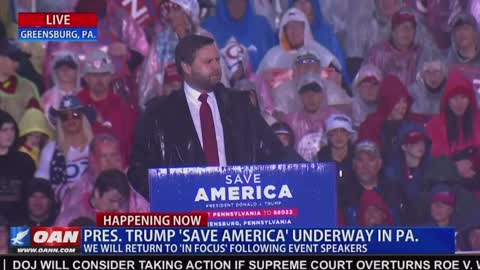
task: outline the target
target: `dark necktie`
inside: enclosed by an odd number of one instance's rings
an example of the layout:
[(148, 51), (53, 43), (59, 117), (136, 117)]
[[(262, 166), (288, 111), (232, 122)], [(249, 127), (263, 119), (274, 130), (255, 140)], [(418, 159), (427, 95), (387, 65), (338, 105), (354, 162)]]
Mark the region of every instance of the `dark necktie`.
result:
[(200, 95), (199, 100), (201, 102), (200, 111), (200, 117), (202, 134), (203, 148), (208, 165), (213, 166), (218, 166), (219, 164), (218, 150), (214, 123), (212, 111), (207, 101), (209, 95), (204, 93)]

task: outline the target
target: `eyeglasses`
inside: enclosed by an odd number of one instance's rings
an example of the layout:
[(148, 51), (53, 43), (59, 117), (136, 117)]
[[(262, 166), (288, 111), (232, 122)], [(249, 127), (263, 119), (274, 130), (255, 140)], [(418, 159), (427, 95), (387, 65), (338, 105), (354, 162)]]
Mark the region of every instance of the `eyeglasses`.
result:
[(82, 114), (80, 112), (76, 111), (68, 111), (64, 112), (61, 112), (59, 116), (61, 121), (66, 121), (70, 119), (74, 119), (77, 120), (81, 118)]
[(305, 64), (318, 64), (321, 62), (315, 59), (307, 58), (304, 59), (298, 59), (296, 60), (296, 64), (302, 65)]

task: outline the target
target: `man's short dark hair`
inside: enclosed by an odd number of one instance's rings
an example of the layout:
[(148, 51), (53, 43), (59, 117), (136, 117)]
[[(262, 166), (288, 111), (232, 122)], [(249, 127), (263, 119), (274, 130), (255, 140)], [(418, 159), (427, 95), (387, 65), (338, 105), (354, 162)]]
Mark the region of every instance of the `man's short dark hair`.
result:
[(115, 169), (107, 170), (101, 173), (97, 178), (95, 183), (95, 187), (99, 192), (101, 197), (105, 193), (109, 191), (114, 190), (118, 191), (124, 197), (128, 198), (130, 194), (130, 188), (127, 177), (122, 171)]
[(183, 61), (183, 63), (192, 64), (196, 56), (197, 51), (202, 48), (211, 45), (215, 42), (212, 38), (206, 36), (198, 35), (190, 35), (181, 39), (176, 47), (175, 52), (175, 60), (177, 71), (183, 78), (183, 74), (184, 75), (182, 66), (181, 65)]

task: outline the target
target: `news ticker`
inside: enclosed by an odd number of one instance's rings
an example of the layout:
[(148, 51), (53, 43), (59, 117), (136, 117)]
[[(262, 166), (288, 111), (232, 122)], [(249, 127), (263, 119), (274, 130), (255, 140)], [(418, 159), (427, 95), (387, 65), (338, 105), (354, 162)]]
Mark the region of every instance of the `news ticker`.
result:
[(98, 32), (97, 28), (98, 24), (98, 19), (97, 14), (93, 13), (38, 13), (32, 12), (30, 13), (18, 13), (18, 40), (24, 42), (46, 42), (50, 41), (63, 42), (79, 42), (98, 41)]
[(0, 269), (7, 270), (35, 270), (39, 269), (60, 270), (177, 270), (184, 269), (201, 270), (205, 269), (214, 270), (281, 270), (285, 269), (296, 270), (370, 270), (374, 269), (389, 270), (480, 270), (480, 257), (470, 256), (453, 256), (448, 256), (368, 256), (236, 256), (120, 256), (40, 256), (5, 256), (0, 259)]
[(295, 254), (430, 254), (455, 254), (455, 232), (453, 228), (338, 228), (308, 229), (222, 228), (129, 228), (117, 227), (113, 228), (97, 227), (82, 228), (76, 227), (10, 227), (10, 243), (11, 253), (24, 254), (64, 254), (81, 252), (83, 254), (139, 254), (186, 255), (229, 254), (233, 255), (262, 254), (272, 255)]

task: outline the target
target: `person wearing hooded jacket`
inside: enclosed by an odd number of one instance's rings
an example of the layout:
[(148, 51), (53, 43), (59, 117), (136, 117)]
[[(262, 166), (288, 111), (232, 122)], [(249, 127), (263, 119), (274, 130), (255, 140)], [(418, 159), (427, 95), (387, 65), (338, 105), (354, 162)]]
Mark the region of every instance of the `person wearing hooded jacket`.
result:
[[(351, 77), (346, 68), (345, 55), (343, 48), (338, 40), (333, 27), (324, 19), (324, 15), (322, 13), (323, 3), (322, 5), (323, 0), (289, 0), (289, 6), (297, 8), (303, 11), (307, 17), (310, 24), (310, 28), (315, 41), (322, 45), (332, 53), (339, 62), (339, 65), (342, 67), (341, 72), (346, 84), (349, 87), (351, 83)], [(350, 8), (351, 3), (347, 3)]]
[(368, 115), (376, 111), (377, 110), (380, 85), (383, 79), (383, 75), (381, 70), (377, 67), (371, 64), (367, 64), (362, 66), (356, 76), (353, 83), (353, 90), (352, 113), (353, 123), (354, 127), (358, 128), (364, 122)]
[(4, 111), (0, 110), (0, 169), (0, 184), (0, 215), (5, 217), (10, 221), (17, 220), (22, 217), (26, 211), (25, 204), (25, 188), (32, 178), (35, 170), (35, 164), (28, 155), (17, 150), (19, 130), (15, 121), (11, 115)]
[(396, 180), (401, 188), (405, 198), (405, 204), (402, 210), (402, 223), (408, 225), (417, 225), (422, 223), (424, 212), (420, 211), (419, 203), (422, 199), (421, 195), (425, 187), (424, 178), (426, 170), (430, 160), (430, 151), (431, 143), (427, 136), (423, 127), (414, 123), (405, 123), (400, 128), (398, 137), (400, 141), (398, 144), (399, 148), (392, 158), (385, 162), (385, 174), (387, 178)]
[(448, 72), (448, 69), (444, 58), (432, 51), (426, 50), (425, 53), (420, 61), (419, 69), (414, 83), (409, 86), (409, 92), (413, 99), (412, 112), (430, 117), (440, 113), (440, 108), (441, 100), (444, 95)]
[(423, 44), (415, 43), (415, 35), (418, 22), (417, 21), (415, 15), (411, 10), (401, 9), (392, 16), (391, 23), (391, 34), (389, 37), (373, 46), (369, 51), (365, 61), (366, 63), (370, 63), (375, 65), (379, 68), (386, 74), (392, 74), (397, 76), (405, 85), (409, 85), (414, 82), (417, 71), (418, 62), (423, 50)]
[(395, 225), (392, 211), (388, 205), (382, 197), (377, 191), (372, 190), (368, 190), (362, 193), (359, 205), (358, 216), (358, 225), (361, 227), (380, 227), (391, 226)]
[(21, 145), (19, 151), (23, 152), (29, 155), (35, 163), (37, 168), (40, 158), (40, 154), (43, 148), (49, 140), (53, 139), (53, 132), (48, 122), (43, 113), (44, 112), (37, 108), (29, 108), (24, 114), (19, 124), (20, 137)]
[(441, 108), (441, 112), (430, 120), (426, 128), (428, 134), (432, 141), (432, 156), (436, 157), (444, 155), (451, 156), (455, 153), (468, 147), (473, 146), (480, 147), (480, 115), (479, 113), (472, 82), (466, 78), (464, 74), (458, 69), (454, 69), (450, 73), (448, 77), (445, 93), (442, 99)]
[(347, 92), (332, 81), (326, 78), (322, 72), (322, 67), (319, 59), (315, 54), (308, 52), (300, 52), (293, 65), (292, 78), (288, 81), (281, 84), (272, 91), (272, 97), (274, 109), (274, 116), (281, 120), (285, 114), (297, 112), (302, 110), (302, 102), (296, 90), (300, 88), (306, 81), (311, 82), (315, 82), (324, 86), (326, 104), (332, 107), (342, 111), (347, 114), (351, 114), (351, 98), (347, 93)]
[(263, 58), (256, 72), (260, 74), (270, 70), (286, 69), (290, 69), (299, 53), (303, 51), (308, 51), (316, 55), (319, 59), (322, 67), (327, 67), (332, 64), (341, 70), (343, 68), (337, 58), (327, 49), (316, 41), (313, 37), (308, 20), (304, 13), (300, 9), (294, 8), (289, 8), (284, 14), (281, 20), (279, 28), (279, 44), (270, 49)]
[(369, 139), (374, 141), (381, 146), (385, 160), (389, 160), (391, 156), (399, 147), (398, 131), (403, 123), (410, 121), (422, 123), (423, 119), (417, 115), (411, 113), (411, 109), (412, 99), (405, 85), (395, 76), (391, 75), (387, 75), (382, 82), (380, 86), (380, 92), (377, 111), (369, 115), (361, 125), (359, 131), (359, 140)]
[(295, 134), (296, 141), (295, 143), (297, 151), (305, 160), (312, 161), (315, 159), (317, 154), (320, 149), (320, 144), (324, 131), (324, 121), (333, 113), (337, 111), (327, 105), (327, 90), (325, 86), (321, 81), (311, 80), (304, 80), (299, 86), (298, 90), (303, 108), (296, 112), (290, 113), (285, 116), (285, 122), (291, 126)]
[[(468, 79), (473, 82), (475, 90), (480, 87), (480, 83), (478, 79), (480, 78), (480, 68), (479, 37), (478, 23), (471, 14), (465, 12), (461, 12), (452, 17), (451, 23), (451, 33), (452, 45), (447, 57), (447, 62), (449, 66), (449, 69), (458, 69), (462, 71)], [(477, 103), (480, 103), (480, 94), (476, 94)]]
[(54, 128), (54, 124), (50, 121), (50, 107), (58, 110), (60, 103), (64, 96), (75, 95), (81, 90), (81, 78), (79, 60), (73, 52), (67, 51), (58, 51), (53, 57), (50, 68), (53, 82), (53, 87), (46, 91), (41, 98), (41, 103), (46, 117)]
[(13, 116), (18, 123), (26, 110), (31, 107), (39, 105), (39, 95), (37, 89), (33, 83), (19, 75), (17, 70), (19, 61), (26, 57), (26, 53), (21, 50), (18, 43), (10, 40), (0, 40), (0, 108)]
[[(478, 23), (472, 15), (466, 12), (461, 12), (454, 16), (451, 22), (451, 40), (452, 45), (448, 54), (447, 60), (450, 65), (455, 66), (459, 65), (474, 68), (480, 67), (480, 54), (478, 49), (479, 43), (479, 38)], [(474, 75), (478, 75), (478, 72)]]
[(242, 44), (249, 49), (253, 69), (257, 70), (259, 64), (266, 53), (275, 43), (274, 33), (267, 19), (262, 16), (256, 15), (254, 9), (254, 5), (251, 0), (225, 0), (216, 2), (216, 15), (205, 19), (203, 26), (206, 30), (212, 33), (220, 47), (224, 47), (230, 38), (233, 37)]
[(53, 226), (58, 213), (58, 208), (54, 196), (54, 192), (48, 180), (44, 179), (36, 178), (31, 181), (26, 190), (27, 206), (27, 212), (25, 216), (20, 220), (13, 222), (17, 225), (28, 226), (35, 226), (46, 227)]

